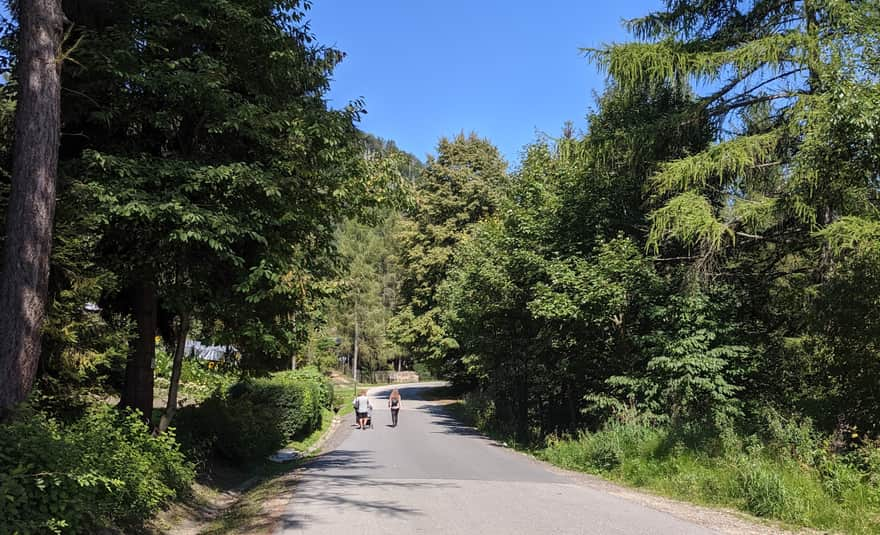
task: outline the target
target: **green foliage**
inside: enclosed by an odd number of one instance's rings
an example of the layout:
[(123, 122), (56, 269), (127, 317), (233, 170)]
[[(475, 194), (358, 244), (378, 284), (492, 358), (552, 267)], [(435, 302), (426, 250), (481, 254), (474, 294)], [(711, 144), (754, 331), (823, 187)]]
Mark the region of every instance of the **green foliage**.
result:
[(277, 406), (257, 403), (247, 399), (228, 399), (218, 395), (209, 398), (196, 407), (185, 407), (178, 412), (175, 421), (181, 440), (182, 446), (188, 455), (203, 462), (212, 456), (219, 456), (233, 463), (242, 465), (270, 454), (286, 444), (278, 422), (285, 416)]
[[(672, 285), (644, 254), (642, 187), (659, 158), (705, 142), (705, 126), (699, 123), (670, 130), (673, 134), (661, 139), (652, 138), (653, 128), (668, 128), (667, 115), (689, 101), (688, 93), (666, 87), (626, 91), (613, 87), (600, 101), (602, 108), (592, 118), (595, 126), (583, 139), (575, 139), (569, 130), (556, 143), (540, 142), (529, 148), (521, 169), (508, 185), (500, 216), (476, 224), (457, 244), (437, 292), (439, 311), (413, 315), (410, 323), (433, 335), (432, 360), (446, 360), (445, 375), (462, 385), (476, 385), (494, 401), (496, 424), (513, 427), (519, 441), (539, 440), (548, 432), (573, 431), (596, 420), (597, 415), (582, 410), (600, 400), (608, 402), (613, 388), (605, 380), (623, 374), (644, 373), (648, 358), (639, 351), (640, 336), (651, 331), (649, 314), (664, 290)], [(644, 115), (647, 125), (634, 119)], [(437, 328), (428, 330), (431, 321)]]
[(875, 338), (868, 295), (874, 295), (873, 276), (877, 250), (877, 137), (880, 120), (876, 112), (880, 85), (877, 80), (880, 44), (875, 3), (823, 1), (813, 2), (754, 2), (730, 12), (721, 2), (669, 1), (663, 9), (628, 23), (640, 42), (611, 45), (588, 53), (620, 88), (634, 88), (649, 83), (712, 82), (679, 116), (681, 121), (707, 116), (714, 127), (715, 144), (660, 164), (645, 190), (652, 204), (648, 245), (655, 254), (686, 260), (690, 269), (703, 275), (706, 287), (726, 280), (739, 308), (741, 344), (765, 352), (745, 378), (752, 385), (746, 397), (810, 411), (828, 428), (835, 423), (829, 411), (876, 430), (877, 399), (864, 381), (877, 381), (877, 348), (863, 342)]
[(348, 220), (342, 222), (336, 232), (336, 244), (341, 260), (340, 273), (334, 284), (334, 291), (325, 301), (324, 326), (314, 335), (320, 339), (338, 339), (339, 343), (332, 348), (332, 365), (338, 365), (338, 357), (345, 357), (349, 366), (353, 366), (355, 337), (357, 337), (359, 371), (367, 373), (397, 367), (406, 356), (400, 347), (390, 339), (388, 326), (394, 313), (401, 306), (401, 283), (400, 246), (395, 240), (401, 221), (398, 212), (378, 214), (372, 225), (362, 221)]
[(113, 526), (131, 529), (140, 525), (166, 503), (187, 493), (194, 476), (193, 466), (181, 455), (172, 433), (154, 437), (136, 413), (121, 414), (107, 407), (93, 408), (81, 418), (68, 424), (63, 424), (40, 413), (24, 413), (0, 429), (0, 511), (4, 521), (3, 529), (19, 533), (72, 532), (91, 533), (102, 527)]
[[(185, 397), (197, 402), (204, 400), (217, 390), (225, 390), (238, 381), (238, 374), (232, 365), (221, 362), (204, 361), (197, 358), (186, 356), (182, 363), (180, 385), (181, 398)], [(169, 388), (172, 369), (172, 356), (166, 351), (159, 349), (156, 353), (156, 387), (161, 388)]]
[(282, 372), (265, 379), (261, 378), (240, 383), (230, 388), (229, 399), (234, 403), (240, 401), (249, 402), (259, 406), (275, 406), (281, 416), (277, 424), (286, 442), (302, 433), (310, 433), (315, 427), (320, 425), (322, 393), (321, 384), (309, 378), (304, 378), (293, 372)]
[(292, 441), (307, 436), (322, 425), (322, 417), (333, 401), (333, 388), (329, 380), (316, 370), (307, 368), (302, 370), (275, 373), (271, 377), (245, 380), (231, 386), (226, 393), (217, 392), (198, 406), (186, 407), (179, 412), (176, 421), (184, 447), (196, 457), (203, 457), (213, 452), (234, 463), (244, 464), (270, 454)]
[(322, 408), (331, 408), (335, 393), (334, 384), (330, 378), (315, 367), (305, 367), (292, 371), (280, 372), (273, 375), (274, 378), (280, 378), (292, 381), (306, 382), (314, 385), (317, 389), (317, 395), (315, 398), (317, 405)]
[(670, 238), (674, 237), (689, 246), (695, 246), (703, 253), (712, 253), (721, 249), (725, 243), (725, 237), (732, 241), (735, 237), (734, 231), (714, 217), (714, 210), (709, 200), (695, 192), (689, 191), (676, 196), (662, 207), (651, 213), (649, 217), (652, 224), (649, 239), (649, 245), (655, 253), (659, 253), (659, 245)]
[[(342, 59), (342, 52), (318, 45), (305, 20), (308, 2), (271, 1), (191, 2), (125, 0), (103, 10), (75, 1), (65, 8), (72, 25), (70, 40), (82, 40), (62, 74), (66, 90), (62, 102), (66, 126), (79, 134), (62, 139), (59, 227), (81, 230), (78, 244), (70, 244), (79, 262), (72, 266), (57, 259), (57, 265), (68, 270), (58, 289), (62, 292), (104, 273), (113, 276), (93, 286), (108, 311), (128, 314), (131, 303), (124, 290), (142, 283), (156, 283), (162, 320), (185, 316), (201, 321), (211, 339), (240, 348), (245, 368), (275, 369), (301, 346), (333, 270), (332, 234), (337, 221), (385, 206), (404, 194), (407, 183), (397, 168), (399, 154), (365, 158), (355, 124), (363, 107), (358, 101), (341, 110), (330, 109), (324, 97), (333, 67)], [(58, 315), (59, 330), (68, 328), (71, 318)]]
[(740, 414), (737, 395), (741, 388), (734, 383), (747, 368), (749, 348), (735, 344), (738, 334), (736, 324), (723, 313), (726, 303), (724, 293), (719, 292), (712, 296), (693, 294), (672, 297), (666, 305), (657, 306), (650, 314), (655, 326), (651, 333), (642, 338), (648, 360), (645, 370), (648, 377), (646, 382), (648, 407), (696, 426), (722, 427), (728, 419)]
[(500, 206), (504, 193), (504, 185), (507, 181), (506, 164), (494, 146), (473, 134), (466, 137), (462, 133), (451, 140), (444, 138), (439, 141), (437, 158), (430, 158), (416, 182), (415, 207), (407, 224), (398, 233), (404, 277), (401, 289), (402, 307), (391, 325), (395, 340), (405, 346), (416, 358), (428, 363), (433, 370), (452, 372), (446, 367), (454, 360), (444, 361), (444, 348), (451, 347), (439, 319), (440, 312), (436, 292), (450, 264), (455, 245), (463, 240), (472, 225), (493, 215)]
[[(698, 447), (688, 446), (672, 427), (655, 425), (630, 413), (609, 422), (598, 432), (581, 434), (576, 438), (549, 437), (537, 455), (555, 464), (566, 468), (596, 473), (634, 485), (707, 504), (741, 508), (757, 516), (787, 521), (827, 530), (841, 530), (853, 533), (876, 533), (876, 516), (880, 510), (877, 498), (880, 488), (873, 482), (870, 469), (843, 456), (830, 454), (819, 433), (806, 421), (785, 420), (769, 413), (766, 423), (773, 431), (764, 438), (739, 434), (729, 428), (724, 431), (726, 445), (709, 454), (703, 444)], [(860, 455), (877, 450), (872, 447), (858, 449)]]

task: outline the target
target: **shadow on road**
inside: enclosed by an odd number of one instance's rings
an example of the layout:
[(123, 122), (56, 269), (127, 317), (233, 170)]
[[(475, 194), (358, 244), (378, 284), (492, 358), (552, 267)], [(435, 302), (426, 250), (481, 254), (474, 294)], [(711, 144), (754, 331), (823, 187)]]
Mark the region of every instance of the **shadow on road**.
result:
[[(441, 489), (455, 491), (461, 487), (451, 480), (429, 479), (387, 479), (385, 466), (372, 450), (335, 449), (319, 455), (307, 462), (296, 479), (287, 483), (289, 489), (296, 488), (291, 506), (280, 516), (278, 527), (283, 530), (310, 529), (320, 532), (338, 519), (333, 513), (354, 510), (375, 522), (375, 518), (413, 518), (425, 515), (419, 508), (396, 499), (395, 489)], [(398, 385), (405, 408), (418, 410), (428, 415), (435, 430), (429, 432), (484, 438), (478, 431), (463, 424), (439, 404), (422, 398), (426, 391), (441, 385)], [(387, 399), (394, 387), (389, 386), (371, 390), (369, 395), (380, 403)], [(358, 526), (351, 526), (356, 532)]]
[[(426, 401), (423, 395), (426, 391), (446, 387), (445, 383), (438, 383), (434, 385), (402, 385), (397, 387), (405, 404), (409, 407), (424, 411), (432, 417), (432, 422), (443, 428), (441, 431), (434, 431), (433, 433), (455, 434), (455, 435), (483, 437), (484, 435), (472, 427), (464, 424), (446, 409), (443, 405)], [(387, 399), (395, 386), (371, 390), (371, 397), (382, 399)]]
[[(374, 461), (372, 453), (368, 451), (336, 450), (318, 456), (304, 466), (305, 470), (300, 477), (287, 483), (287, 491), (297, 486), (294, 501), (294, 508), (281, 515), (278, 526), (284, 529), (297, 529), (320, 524), (321, 517), (326, 518), (327, 511), (353, 508), (366, 515), (393, 518), (424, 515), (419, 509), (405, 505), (395, 500), (382, 499), (383, 491), (393, 488), (417, 489), (422, 488), (437, 488), (454, 489), (458, 486), (453, 483), (420, 480), (402, 481), (390, 481), (371, 477), (370, 472), (383, 468)], [(368, 499), (358, 496), (358, 491), (372, 488), (374, 498)]]
[(452, 434), (464, 436), (469, 436), (484, 437), (484, 435), (474, 428), (463, 424), (460, 420), (450, 413), (448, 409), (441, 405), (436, 405), (426, 404), (418, 408), (431, 415), (433, 423), (443, 428), (438, 431), (433, 431), (432, 433)]

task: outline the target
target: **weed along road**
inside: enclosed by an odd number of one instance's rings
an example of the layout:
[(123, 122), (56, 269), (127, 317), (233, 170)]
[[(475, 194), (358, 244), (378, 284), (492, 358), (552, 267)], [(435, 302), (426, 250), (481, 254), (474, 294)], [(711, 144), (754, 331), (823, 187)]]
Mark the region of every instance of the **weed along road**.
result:
[(388, 389), (374, 389), (369, 392), (374, 408), (374, 428), (361, 431), (353, 428), (353, 414), (335, 447), (317, 458), (302, 471), (292, 498), (281, 516), (277, 533), (292, 534), (557, 534), (705, 534), (717, 531), (588, 485), (489, 440), (448, 416), (438, 404), (417, 400), (425, 385), (400, 386), (404, 404), (398, 428), (390, 428), (391, 416), (387, 406)]

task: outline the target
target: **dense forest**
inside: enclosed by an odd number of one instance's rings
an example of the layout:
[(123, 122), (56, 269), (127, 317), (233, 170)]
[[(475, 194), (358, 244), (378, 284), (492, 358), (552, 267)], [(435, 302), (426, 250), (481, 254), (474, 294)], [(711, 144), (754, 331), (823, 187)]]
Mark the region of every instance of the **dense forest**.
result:
[[(332, 370), (372, 378), (375, 372), (408, 369), (449, 380), (475, 424), (565, 466), (610, 474), (640, 485), (651, 479), (628, 462), (687, 458), (711, 477), (727, 465), (735, 488), (778, 491), (726, 502), (760, 515), (823, 527), (872, 532), (880, 505), (880, 4), (873, 0), (665, 0), (663, 9), (626, 22), (633, 41), (581, 51), (608, 78), (580, 133), (569, 124), (523, 148), (520, 162), (506, 162), (489, 139), (466, 133), (441, 140), (425, 162), (358, 128), (363, 101), (333, 110), (325, 97), (342, 51), (321, 45), (305, 21), (309, 3), (289, 0), (173, 1), (26, 0), (10, 3), (13, 19), (4, 23), (0, 59), (0, 199), (6, 221), (3, 303), (20, 303), (0, 311), (0, 406), (4, 420), (0, 454), (0, 513), (19, 532), (87, 532), (102, 526), (138, 527), (158, 508), (185, 495), (197, 469), (214, 456), (242, 463), (321, 427), (322, 412), (339, 402), (324, 375)], [(28, 231), (20, 206), (33, 167), (21, 154), (33, 97), (22, 84), (36, 4), (62, 9), (64, 30), (53, 34), (59, 84), (57, 154), (40, 175), (56, 194), (43, 197), (43, 235)], [(212, 367), (185, 357), (192, 338), (228, 349), (227, 359)], [(14, 271), (28, 262), (49, 276), (31, 288)], [(812, 483), (831, 513), (798, 496)], [(198, 402), (181, 408), (181, 383)]]
[(543, 139), (528, 147), (518, 168), (510, 174), (489, 141), (472, 136), (440, 141), (437, 160), (429, 161), (417, 184), (417, 205), (402, 236), (406, 272), (403, 307), (395, 320), (396, 336), (417, 356), (460, 385), (481, 389), (497, 404), (495, 418), (514, 426), (521, 439), (598, 425), (611, 414), (628, 409), (699, 426), (721, 426), (769, 406), (811, 416), (823, 430), (853, 425), (873, 436), (880, 430), (880, 354), (877, 347), (878, 201), (878, 31), (876, 5), (870, 2), (757, 2), (747, 11), (725, 2), (669, 2), (669, 9), (628, 23), (638, 41), (584, 52), (609, 75), (609, 86), (590, 115), (588, 131), (580, 135), (566, 128), (558, 139)]

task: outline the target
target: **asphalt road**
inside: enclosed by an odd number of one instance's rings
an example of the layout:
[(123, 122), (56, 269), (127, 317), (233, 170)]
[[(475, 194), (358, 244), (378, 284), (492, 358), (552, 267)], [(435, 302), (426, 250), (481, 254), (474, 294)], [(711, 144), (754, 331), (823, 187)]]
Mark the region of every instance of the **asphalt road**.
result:
[(281, 519), (278, 534), (398, 534), (598, 534), (706, 534), (714, 531), (583, 484), (527, 457), (498, 445), (448, 416), (439, 405), (417, 400), (424, 385), (400, 386), (404, 406), (396, 428), (390, 427), (391, 416), (387, 406), (388, 389), (372, 389), (374, 429), (355, 430), (352, 415), (337, 447), (313, 460), (302, 472), (293, 497)]

